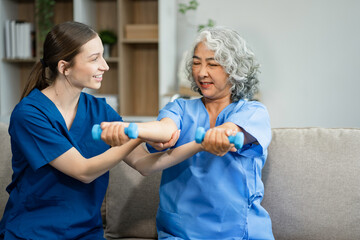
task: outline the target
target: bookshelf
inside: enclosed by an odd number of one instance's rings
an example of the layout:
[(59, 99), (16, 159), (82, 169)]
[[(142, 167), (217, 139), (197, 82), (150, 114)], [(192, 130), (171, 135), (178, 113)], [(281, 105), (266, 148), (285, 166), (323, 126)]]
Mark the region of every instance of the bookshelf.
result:
[[(160, 108), (164, 106), (169, 99), (167, 93), (176, 91), (176, 66), (175, 62), (176, 46), (176, 0), (57, 0), (54, 15), (54, 23), (58, 23), (72, 20), (82, 22), (91, 26), (98, 32), (102, 30), (111, 30), (117, 34), (118, 38), (117, 43), (111, 47), (110, 57), (106, 59), (111, 69), (104, 76), (102, 87), (96, 92), (90, 92), (114, 99), (117, 104), (116, 110), (123, 116), (131, 121), (131, 117), (138, 119), (146, 119), (156, 116)], [(0, 72), (0, 107), (1, 121), (7, 121), (13, 108), (19, 100), (21, 92), (33, 65), (41, 56), (38, 46), (35, 57), (24, 59), (6, 59), (3, 50), (1, 51)], [(2, 29), (7, 19), (22, 19), (35, 24), (35, 0), (0, 0), (1, 7), (0, 12), (0, 22)], [(4, 31), (0, 31), (0, 47), (4, 50)]]

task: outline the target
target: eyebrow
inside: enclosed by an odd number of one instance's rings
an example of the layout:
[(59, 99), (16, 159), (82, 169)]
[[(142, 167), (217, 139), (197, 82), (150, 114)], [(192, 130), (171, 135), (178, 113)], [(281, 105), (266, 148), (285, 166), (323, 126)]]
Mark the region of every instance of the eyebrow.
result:
[(94, 53), (90, 55), (89, 54), (88, 58), (92, 58), (91, 57), (100, 55), (100, 53)]
[[(216, 60), (212, 57), (204, 59), (207, 61), (214, 61)], [(200, 59), (200, 57), (196, 56), (195, 54), (193, 57), (193, 58), (201, 60)]]

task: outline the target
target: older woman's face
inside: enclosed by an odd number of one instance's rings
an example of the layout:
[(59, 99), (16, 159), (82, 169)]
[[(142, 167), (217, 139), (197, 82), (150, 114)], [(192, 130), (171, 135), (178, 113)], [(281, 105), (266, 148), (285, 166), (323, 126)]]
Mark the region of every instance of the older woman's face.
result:
[(193, 77), (197, 85), (200, 89), (203, 96), (206, 98), (214, 100), (224, 98), (230, 98), (230, 88), (231, 86), (228, 80), (228, 75), (223, 68), (219, 63), (215, 61), (214, 56), (214, 52), (208, 49), (204, 43), (200, 42), (195, 49), (193, 59), (192, 71)]

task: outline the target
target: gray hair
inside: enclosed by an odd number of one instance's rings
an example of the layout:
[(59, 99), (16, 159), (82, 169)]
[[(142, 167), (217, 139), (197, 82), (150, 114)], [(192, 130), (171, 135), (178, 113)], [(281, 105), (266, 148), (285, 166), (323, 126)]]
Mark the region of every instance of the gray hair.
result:
[(195, 41), (191, 51), (187, 57), (185, 69), (186, 76), (191, 83), (191, 89), (201, 94), (199, 87), (197, 86), (192, 74), (193, 55), (198, 43), (203, 42), (210, 50), (214, 51), (215, 60), (221, 65), (229, 76), (228, 80), (232, 85), (230, 89), (232, 102), (235, 102), (244, 99), (252, 100), (253, 96), (258, 92), (258, 86), (259, 82), (257, 75), (259, 72), (259, 66), (252, 51), (247, 46), (245, 40), (241, 38), (237, 32), (231, 29), (224, 27), (210, 27), (212, 28), (207, 28), (201, 31)]

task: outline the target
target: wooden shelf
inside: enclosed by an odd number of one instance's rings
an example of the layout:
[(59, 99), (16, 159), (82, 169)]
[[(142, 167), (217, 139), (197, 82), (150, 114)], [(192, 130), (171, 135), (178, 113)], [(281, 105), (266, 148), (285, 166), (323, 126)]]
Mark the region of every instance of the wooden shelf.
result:
[(36, 62), (36, 58), (21, 59), (17, 58), (11, 59), (13, 58), (4, 58), (3, 60), (4, 62), (13, 63), (34, 63)]
[(120, 24), (119, 28), (120, 38), (119, 50), (120, 58), (120, 78), (119, 87), (120, 109), (120, 114), (130, 116), (157, 116), (159, 109), (159, 74), (158, 70), (159, 66), (158, 27), (158, 0), (120, 0), (119, 10), (120, 18)]
[(149, 44), (153, 43), (156, 44), (158, 43), (158, 39), (124, 39), (123, 38), (122, 43), (129, 44), (144, 44), (151, 43)]
[(110, 58), (105, 58), (106, 62), (109, 63), (118, 63), (119, 62), (119, 58), (115, 57), (108, 57)]
[[(90, 25), (95, 31), (110, 30), (116, 33), (118, 37), (117, 43), (111, 46), (110, 55), (106, 60), (110, 68), (105, 74), (103, 83), (98, 93), (116, 95), (119, 103), (118, 111), (121, 115), (134, 116), (157, 116), (159, 109), (159, 61), (158, 18), (159, 0), (57, 0), (54, 9), (54, 20), (55, 24), (67, 21), (78, 21)], [(1, 99), (8, 107), (0, 109), (2, 114), (9, 114), (17, 102), (33, 65), (42, 57), (42, 44), (36, 35), (36, 57), (27, 59), (15, 59), (3, 58), (0, 64), (6, 64), (5, 73), (0, 79), (2, 86), (8, 88), (14, 99), (4, 101), (9, 98), (7, 94), (0, 95)], [(5, 16), (12, 19), (20, 19), (34, 23), (35, 29), (37, 29), (35, 21), (35, 5), (37, 0), (15, 0), (6, 2), (0, 9), (3, 19), (0, 23), (4, 23)], [(12, 76), (11, 82), (7, 76)], [(3, 14), (9, 12), (12, 14)]]
[(156, 24), (126, 24), (125, 27), (125, 31), (124, 38), (129, 40), (134, 39), (134, 40), (147, 39), (158, 39), (158, 25)]

